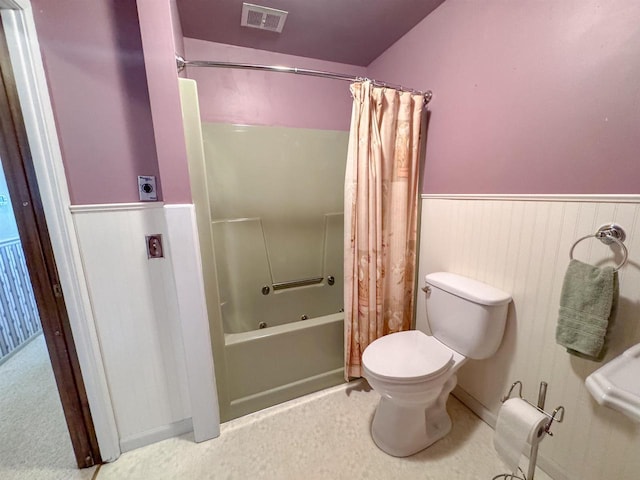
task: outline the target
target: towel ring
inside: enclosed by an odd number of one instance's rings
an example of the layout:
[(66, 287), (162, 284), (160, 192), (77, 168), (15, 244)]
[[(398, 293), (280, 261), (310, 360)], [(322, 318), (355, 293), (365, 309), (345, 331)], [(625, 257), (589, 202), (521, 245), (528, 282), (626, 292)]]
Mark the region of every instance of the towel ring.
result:
[(573, 252), (577, 244), (584, 240), (591, 238), (597, 238), (606, 244), (617, 243), (623, 251), (623, 260), (614, 268), (614, 272), (616, 272), (627, 262), (628, 256), (628, 250), (623, 241), (625, 237), (624, 230), (620, 227), (614, 224), (604, 225), (600, 227), (597, 233), (584, 236), (578, 239), (573, 245), (570, 250), (569, 256), (572, 261), (573, 259)]

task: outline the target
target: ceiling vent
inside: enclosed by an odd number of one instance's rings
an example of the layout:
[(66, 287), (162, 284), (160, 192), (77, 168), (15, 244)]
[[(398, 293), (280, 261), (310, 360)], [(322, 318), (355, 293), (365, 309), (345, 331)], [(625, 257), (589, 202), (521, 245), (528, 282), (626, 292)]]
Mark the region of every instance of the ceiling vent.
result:
[(255, 5), (247, 3), (243, 3), (241, 23), (241, 26), (243, 26), (281, 33), (288, 14), (289, 12), (272, 8)]

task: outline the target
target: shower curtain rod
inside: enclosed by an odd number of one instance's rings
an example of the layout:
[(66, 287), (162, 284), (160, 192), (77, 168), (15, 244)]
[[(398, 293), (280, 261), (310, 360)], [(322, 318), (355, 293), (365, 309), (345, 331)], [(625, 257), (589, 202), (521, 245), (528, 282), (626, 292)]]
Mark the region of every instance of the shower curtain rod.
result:
[(424, 97), (425, 104), (429, 102), (433, 95), (431, 90), (421, 91), (379, 81), (365, 77), (356, 77), (348, 75), (317, 70), (283, 66), (265, 65), (215, 61), (189, 61), (176, 54), (176, 60), (178, 72), (182, 71), (186, 66), (197, 67), (206, 67), (229, 68), (267, 71), (284, 73), (288, 73), (334, 79), (353, 82), (360, 81), (369, 81), (375, 86), (392, 88), (404, 92), (408, 92), (421, 95)]

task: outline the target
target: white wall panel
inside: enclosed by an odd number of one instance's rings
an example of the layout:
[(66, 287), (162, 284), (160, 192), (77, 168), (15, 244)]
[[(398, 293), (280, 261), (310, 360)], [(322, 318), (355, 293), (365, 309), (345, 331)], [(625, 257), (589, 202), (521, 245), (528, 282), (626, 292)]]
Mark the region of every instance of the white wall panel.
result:
[[(602, 223), (617, 222), (626, 229), (629, 261), (620, 272), (620, 302), (617, 316), (608, 338), (609, 348), (605, 361), (609, 361), (640, 340), (640, 203), (588, 200), (555, 199), (551, 201), (527, 199), (486, 199), (470, 198), (424, 198), (422, 204), (420, 275), (421, 287), (425, 273), (444, 270), (466, 275), (488, 283), (513, 294), (503, 345), (494, 357), (481, 361), (469, 361), (459, 372), (459, 386), (472, 397), (470, 402), (494, 420), (500, 405), (499, 399), (516, 379), (524, 382), (524, 396), (535, 402), (540, 380), (548, 381), (547, 411), (563, 404), (566, 409), (565, 422), (553, 427), (554, 435), (541, 444), (539, 463), (558, 479), (600, 480), (606, 478), (633, 479), (640, 470), (640, 427), (622, 414), (598, 405), (585, 388), (584, 379), (603, 364), (573, 357), (554, 341), (561, 286), (573, 242), (582, 236), (595, 232)], [(582, 241), (574, 251), (574, 257), (592, 264), (611, 264), (622, 259), (617, 251), (593, 239)], [(425, 323), (424, 298), (418, 297), (418, 326)]]
[(190, 430), (190, 409), (184, 351), (173, 270), (170, 258), (147, 259), (145, 235), (161, 233), (166, 243), (168, 238), (163, 207), (159, 205), (121, 206), (78, 209), (73, 214), (98, 334), (122, 449), (125, 450)]
[(182, 337), (187, 347), (184, 352), (188, 377), (194, 438), (198, 443), (220, 435), (220, 419), (209, 324), (202, 273), (202, 265), (196, 224), (195, 209), (193, 205), (168, 205), (164, 207), (168, 234), (167, 250), (172, 262), (179, 310), (182, 324)]

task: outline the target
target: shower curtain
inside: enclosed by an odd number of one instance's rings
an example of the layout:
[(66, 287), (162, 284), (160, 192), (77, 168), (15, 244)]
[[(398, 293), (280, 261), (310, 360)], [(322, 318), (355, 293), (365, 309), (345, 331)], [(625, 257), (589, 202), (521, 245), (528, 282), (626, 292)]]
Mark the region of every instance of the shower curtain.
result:
[(412, 321), (415, 279), (419, 169), (418, 161), (420, 130), (424, 96), (387, 88), (375, 87), (368, 81), (351, 84), (353, 104), (345, 182), (345, 378), (361, 376), (361, 357), (364, 350), (372, 341), (386, 334), (410, 329)]

